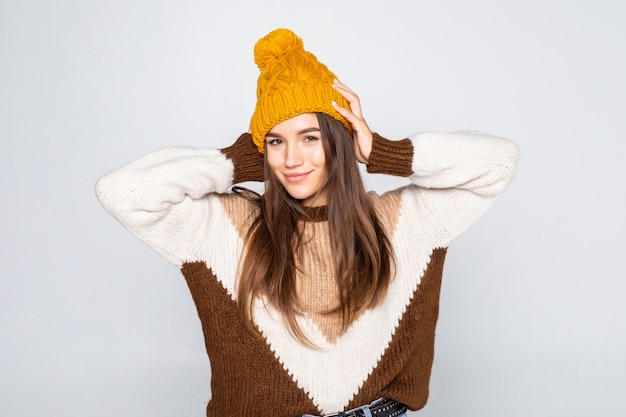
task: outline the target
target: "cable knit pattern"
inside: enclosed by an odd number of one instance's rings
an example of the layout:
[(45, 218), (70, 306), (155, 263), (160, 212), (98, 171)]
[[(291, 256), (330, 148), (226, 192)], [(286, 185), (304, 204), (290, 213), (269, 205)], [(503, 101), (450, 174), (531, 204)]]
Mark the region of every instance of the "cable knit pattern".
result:
[(248, 200), (226, 191), (235, 182), (262, 179), (262, 160), (251, 148), (249, 138), (241, 137), (234, 145), (221, 151), (172, 148), (155, 152), (106, 175), (98, 182), (97, 193), (104, 206), (128, 229), (182, 269), (200, 316), (212, 369), (211, 396), (206, 416), (267, 416), (292, 417), (302, 414), (327, 414), (366, 404), (380, 397), (394, 398), (414, 410), (422, 408), (427, 401), (442, 272), (447, 247), (488, 209), (507, 186), (514, 174), (520, 151), (514, 143), (475, 132), (421, 133), (400, 141), (390, 141), (376, 135), (368, 171), (408, 177), (410, 184), (382, 195), (368, 194), (392, 242), (398, 262), (385, 302), (362, 315), (343, 333), (340, 319), (320, 313), (333, 304), (334, 279), (325, 261), (328, 255), (328, 229), (323, 210), (300, 222), (308, 238), (298, 262), (302, 270), (297, 277), (299, 296), (305, 298), (306, 313), (299, 322), (317, 348), (306, 347), (291, 337), (278, 312), (259, 299), (255, 308), (255, 323), (263, 338), (248, 333), (236, 306), (236, 274), (246, 232), (257, 211)]
[(349, 103), (338, 91), (331, 87), (337, 76), (332, 72), (311, 53), (305, 50), (303, 40), (289, 29), (280, 28), (270, 32), (255, 44), (254, 52), (255, 62), (259, 68), (260, 72), (257, 84), (257, 102), (250, 124), (253, 140), (259, 152), (263, 153), (266, 134), (279, 123), (303, 113), (325, 113), (342, 123), (348, 130), (352, 130), (351, 124), (335, 110), (330, 102), (334, 101), (344, 108), (349, 108)]

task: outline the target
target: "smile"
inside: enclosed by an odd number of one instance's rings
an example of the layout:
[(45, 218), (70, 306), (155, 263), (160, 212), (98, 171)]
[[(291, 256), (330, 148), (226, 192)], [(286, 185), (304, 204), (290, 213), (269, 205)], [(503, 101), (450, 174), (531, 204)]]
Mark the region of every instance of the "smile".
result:
[(297, 183), (302, 181), (307, 178), (311, 171), (303, 173), (284, 174), (284, 176), (287, 182), (293, 183)]

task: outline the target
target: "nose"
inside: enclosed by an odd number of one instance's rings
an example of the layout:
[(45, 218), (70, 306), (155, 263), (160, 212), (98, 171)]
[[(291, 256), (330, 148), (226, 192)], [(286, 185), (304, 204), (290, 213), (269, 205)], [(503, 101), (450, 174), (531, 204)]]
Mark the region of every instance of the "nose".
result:
[(291, 168), (299, 166), (303, 163), (302, 153), (297, 143), (289, 143), (286, 148), (285, 163), (286, 167)]

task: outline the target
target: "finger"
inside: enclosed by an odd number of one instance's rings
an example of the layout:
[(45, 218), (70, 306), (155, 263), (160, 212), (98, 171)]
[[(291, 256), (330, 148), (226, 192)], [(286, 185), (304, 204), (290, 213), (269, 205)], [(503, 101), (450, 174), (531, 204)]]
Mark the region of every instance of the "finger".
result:
[(339, 79), (334, 79), (333, 84), (342, 89), (347, 91), (356, 96), (356, 93), (345, 84), (338, 80)]
[(336, 102), (332, 101), (333, 107), (350, 123), (355, 134), (355, 139), (359, 140), (358, 139), (363, 132), (368, 136), (372, 134), (364, 119), (357, 116), (354, 113), (347, 109), (338, 105)]
[(355, 93), (350, 89), (346, 86), (337, 80), (336, 79), (332, 85), (333, 89), (334, 88), (347, 100), (350, 105), (350, 109), (359, 117), (362, 117), (362, 111), (359, 98), (356, 93)]
[(343, 97), (351, 103), (358, 103), (359, 101), (357, 94), (346, 86), (336, 81), (336, 82), (332, 84), (332, 87), (338, 91)]
[(331, 103), (335, 110), (339, 113), (347, 120), (353, 125), (359, 122), (360, 118), (350, 110), (341, 106), (338, 104), (333, 100)]
[(333, 100), (331, 103), (335, 110), (343, 116), (352, 126), (355, 131), (363, 130), (367, 125), (364, 119), (356, 114), (352, 111), (343, 107), (338, 104)]

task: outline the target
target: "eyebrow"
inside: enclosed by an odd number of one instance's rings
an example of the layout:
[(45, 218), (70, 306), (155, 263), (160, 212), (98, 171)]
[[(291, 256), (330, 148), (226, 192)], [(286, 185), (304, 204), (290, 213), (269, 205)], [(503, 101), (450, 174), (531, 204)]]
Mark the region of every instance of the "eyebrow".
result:
[[(320, 129), (317, 127), (310, 127), (301, 130), (297, 132), (297, 135), (300, 135), (312, 132), (320, 132)], [(278, 138), (282, 138), (282, 136), (276, 133), (270, 131), (266, 134), (266, 138), (269, 137)]]

